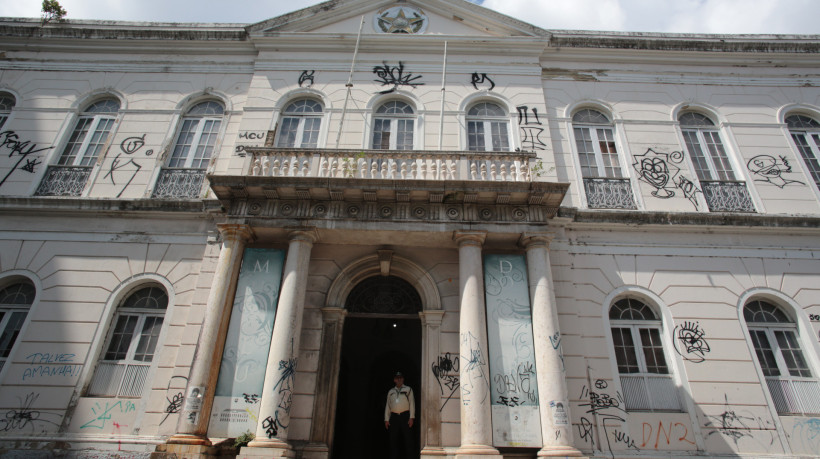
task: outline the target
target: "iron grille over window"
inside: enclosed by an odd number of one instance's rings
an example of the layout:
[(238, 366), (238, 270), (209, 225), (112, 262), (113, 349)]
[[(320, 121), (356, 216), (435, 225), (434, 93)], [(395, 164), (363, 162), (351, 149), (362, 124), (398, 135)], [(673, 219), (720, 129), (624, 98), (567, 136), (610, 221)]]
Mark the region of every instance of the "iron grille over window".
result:
[(393, 276), (376, 276), (364, 280), (355, 287), (348, 296), (346, 304), (347, 310), (351, 313), (394, 314), (409, 314), (414, 315), (421, 311), (421, 299), (415, 288), (403, 279)]
[(627, 410), (665, 411), (681, 411), (681, 406), (676, 387), (670, 373), (662, 342), (661, 322), (651, 307), (636, 299), (626, 298), (613, 303), (609, 313), (613, 343), (620, 380), (624, 393), (625, 402)]

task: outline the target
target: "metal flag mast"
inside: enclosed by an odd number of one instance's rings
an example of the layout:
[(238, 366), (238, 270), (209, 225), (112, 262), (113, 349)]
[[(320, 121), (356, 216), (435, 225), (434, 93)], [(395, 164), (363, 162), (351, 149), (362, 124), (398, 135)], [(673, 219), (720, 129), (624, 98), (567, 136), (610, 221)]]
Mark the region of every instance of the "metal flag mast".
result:
[(342, 112), (339, 129), (337, 133), (335, 147), (338, 149), (346, 114), (347, 107), (353, 85), (352, 80), (357, 56), (359, 48), (360, 40), (365, 17), (362, 15), (356, 42), (348, 80), (346, 86), (347, 90)]
[(438, 147), (438, 151), (442, 150), (443, 134), (444, 119), (443, 117), (444, 113), (445, 101), (445, 81), (446, 77), (447, 55), (447, 41), (445, 41), (444, 46), (443, 68), (442, 71), (441, 97), (440, 116), (439, 130)]

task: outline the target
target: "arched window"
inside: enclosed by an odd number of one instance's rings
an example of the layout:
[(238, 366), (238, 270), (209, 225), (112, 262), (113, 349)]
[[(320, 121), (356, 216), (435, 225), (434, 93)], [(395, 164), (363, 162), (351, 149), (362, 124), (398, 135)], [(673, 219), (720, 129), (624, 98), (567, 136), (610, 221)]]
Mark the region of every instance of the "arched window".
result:
[(212, 155), (216, 140), (221, 124), (224, 109), (222, 105), (214, 101), (206, 101), (193, 106), (182, 120), (182, 125), (178, 134), (169, 163), (169, 167), (179, 168), (205, 169)]
[(412, 150), (414, 138), (415, 116), (413, 108), (405, 102), (394, 100), (385, 103), (379, 106), (375, 112), (373, 134), (372, 149), (394, 150)]
[(800, 346), (800, 340), (796, 324), (781, 308), (769, 302), (761, 300), (752, 300), (745, 305), (743, 312), (758, 362), (764, 376), (776, 409), (779, 414), (788, 414), (807, 415), (820, 413), (820, 385), (814, 376)]
[(182, 119), (181, 125), (169, 160), (168, 167), (163, 168), (158, 179), (154, 190), (153, 197), (158, 198), (194, 198), (199, 196), (201, 191), (206, 169), (213, 155), (224, 112), (223, 105), (215, 101), (206, 101), (194, 105)]
[(0, 92), (0, 130), (8, 119), (11, 111), (16, 104), (16, 100), (13, 95), (4, 92)]
[(323, 109), (320, 103), (310, 99), (301, 99), (289, 104), (285, 109), (276, 145), (280, 147), (305, 148), (316, 148), (318, 144)]
[(713, 121), (700, 113), (692, 112), (684, 112), (678, 118), (684, 138), (687, 150), (692, 161), (698, 178), (705, 181), (734, 181), (735, 177), (719, 133)]
[(820, 186), (820, 122), (814, 119), (804, 115), (797, 114), (788, 116), (785, 120), (797, 148), (812, 179), (819, 188)]
[(34, 301), (36, 294), (36, 288), (27, 280), (23, 281), (18, 280), (0, 289), (0, 369), (1, 371), (18, 337), (19, 333), (22, 328), (30, 308)]
[(510, 151), (509, 134), (509, 114), (497, 104), (486, 102), (481, 102), (472, 106), (467, 113), (467, 129), (468, 151)]
[(650, 306), (634, 298), (625, 298), (614, 302), (609, 311), (609, 316), (616, 361), (627, 410), (668, 411), (681, 411), (681, 405), (662, 344), (661, 321)]
[(156, 284), (142, 286), (125, 297), (118, 307), (106, 340), (104, 350), (88, 390), (88, 396), (111, 396), (138, 397), (142, 394), (149, 370), (157, 349), (159, 337), (168, 304), (168, 297), (163, 287)]
[(678, 118), (685, 144), (685, 148), (690, 158), (710, 211), (747, 212), (755, 212), (754, 205), (744, 183), (739, 181), (734, 171), (718, 130), (714, 122), (705, 115), (695, 112), (682, 112)]
[(578, 153), (583, 178), (623, 178), (611, 122), (603, 113), (590, 109), (582, 109), (574, 114), (572, 118), (574, 136)]
[(64, 149), (56, 165), (50, 166), (36, 194), (41, 195), (80, 196), (84, 189), (92, 168), (100, 155), (110, 136), (120, 107), (119, 100), (108, 98), (96, 102), (87, 107), (80, 115)]

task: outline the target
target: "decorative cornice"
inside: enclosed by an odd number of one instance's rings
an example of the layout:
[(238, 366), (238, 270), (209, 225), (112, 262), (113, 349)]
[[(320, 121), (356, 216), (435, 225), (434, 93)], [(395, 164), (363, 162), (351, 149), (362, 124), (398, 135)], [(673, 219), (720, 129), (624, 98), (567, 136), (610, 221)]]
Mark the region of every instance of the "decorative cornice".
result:
[(151, 213), (163, 215), (185, 215), (196, 214), (209, 215), (222, 210), (221, 204), (215, 200), (188, 199), (184, 200), (167, 199), (118, 199), (67, 197), (0, 197), (0, 212), (18, 212), (57, 213), (65, 212), (78, 213), (111, 213), (116, 214), (139, 213)]
[(669, 212), (625, 211), (585, 210), (561, 206), (557, 214), (557, 218), (573, 223), (596, 224), (611, 224), (635, 226), (655, 225), (660, 226), (690, 226), (739, 228), (737, 227), (783, 229), (820, 230), (820, 217), (739, 213)]

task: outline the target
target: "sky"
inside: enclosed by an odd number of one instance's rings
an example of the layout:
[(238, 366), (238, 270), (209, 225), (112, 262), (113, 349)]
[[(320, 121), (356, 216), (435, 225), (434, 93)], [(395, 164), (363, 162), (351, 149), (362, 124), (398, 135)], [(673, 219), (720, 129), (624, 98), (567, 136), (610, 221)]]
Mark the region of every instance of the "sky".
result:
[[(820, 34), (820, 0), (470, 0), (486, 7), (546, 29), (565, 29), (690, 33), (745, 34)], [(97, 19), (135, 21), (254, 23), (319, 3), (318, 0), (60, 0), (61, 5), (68, 11), (67, 19)], [(25, 17), (39, 17), (41, 4), (40, 0), (0, 0), (0, 16)]]

